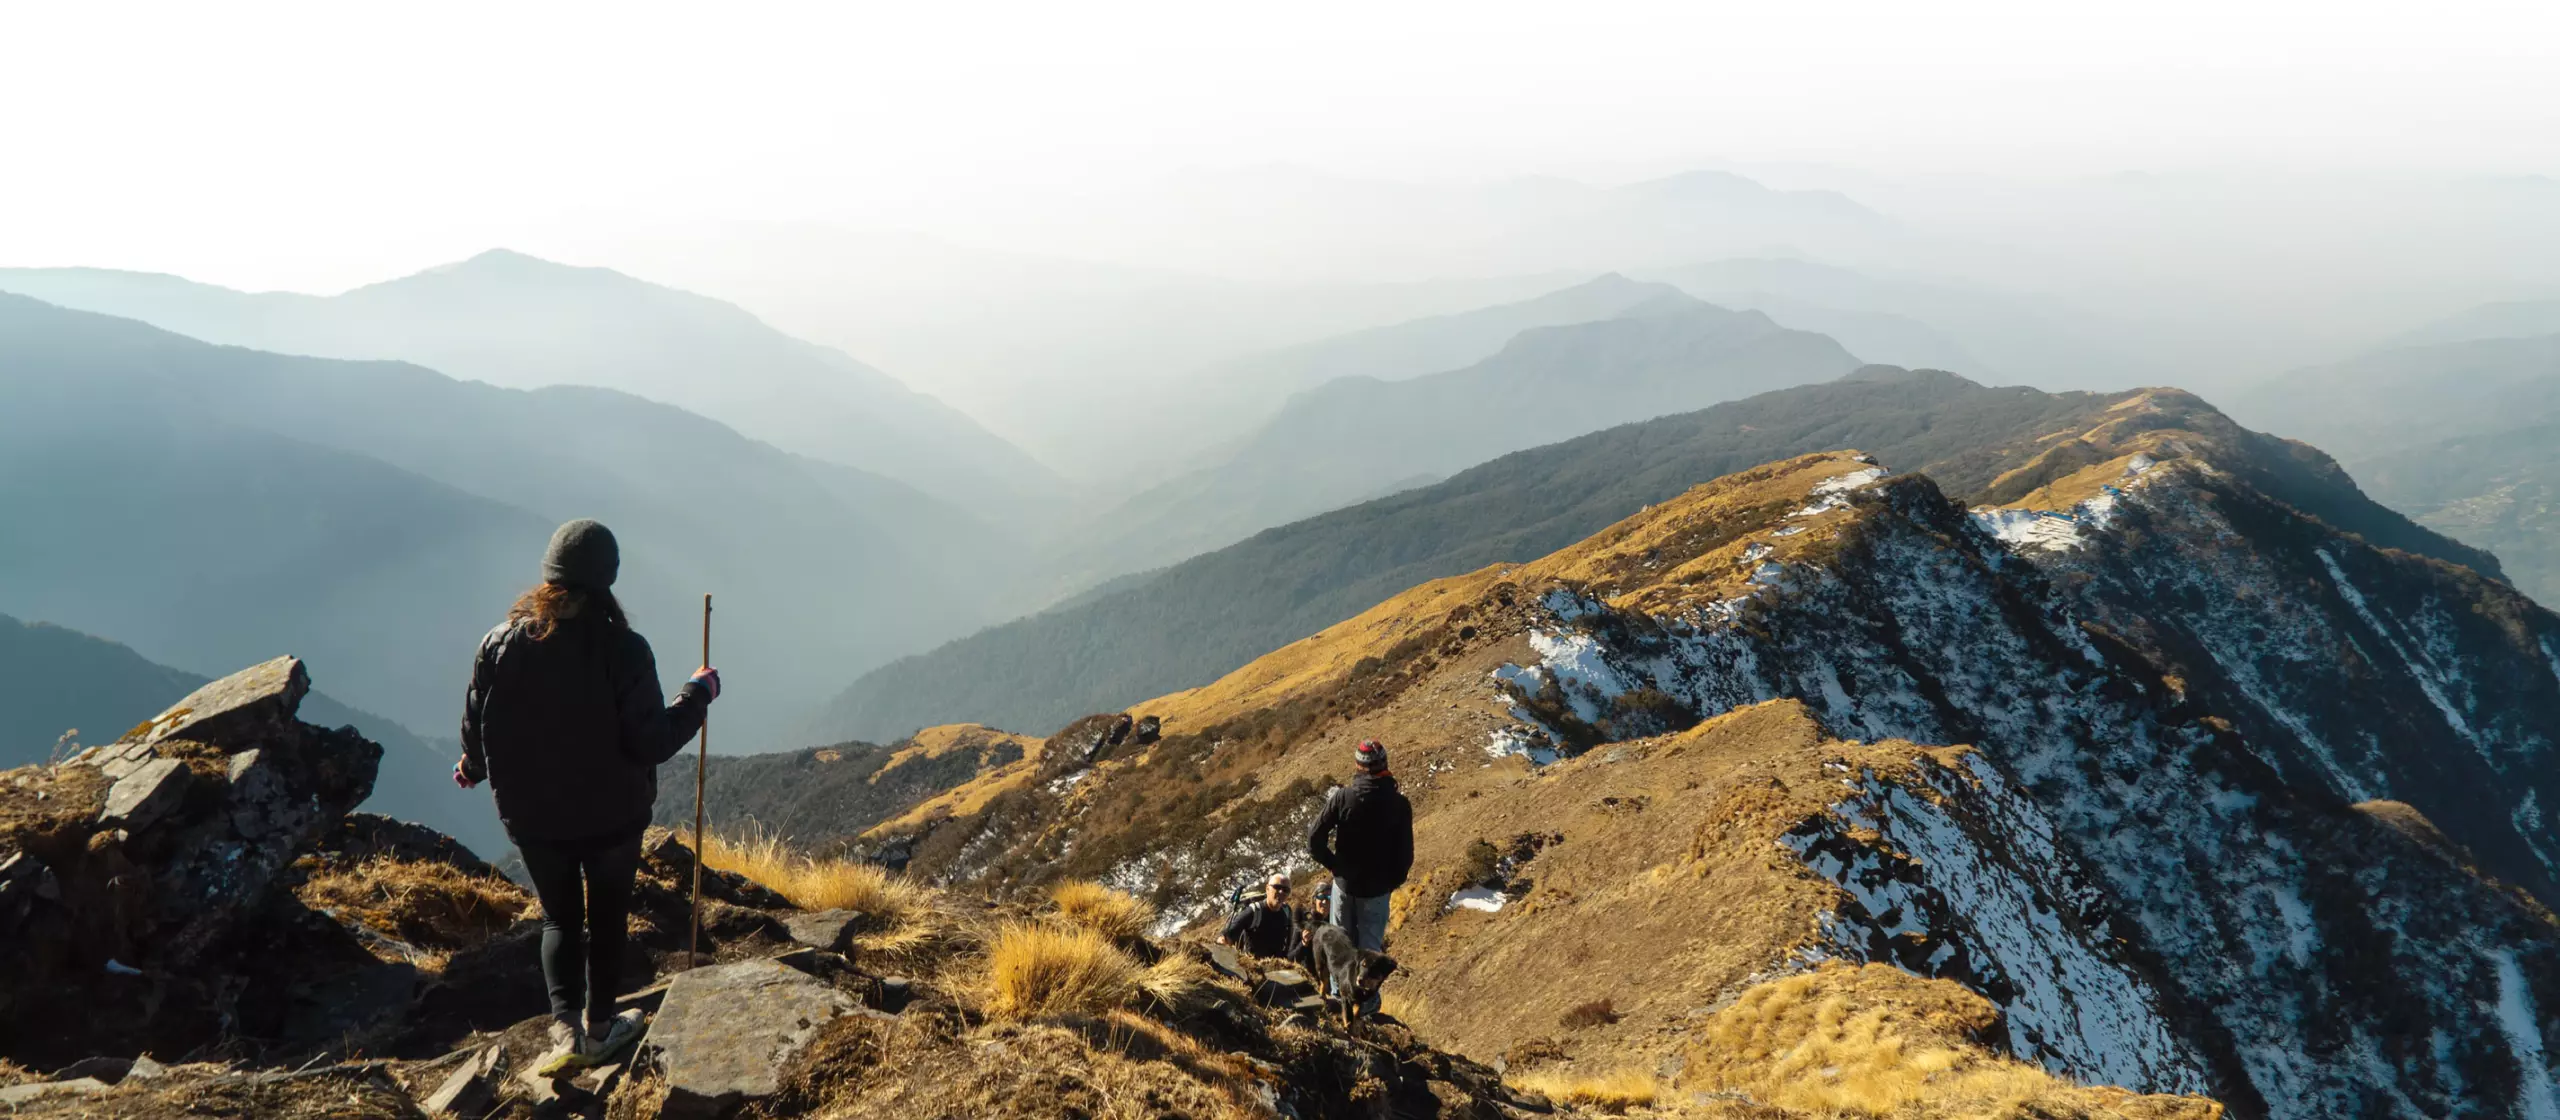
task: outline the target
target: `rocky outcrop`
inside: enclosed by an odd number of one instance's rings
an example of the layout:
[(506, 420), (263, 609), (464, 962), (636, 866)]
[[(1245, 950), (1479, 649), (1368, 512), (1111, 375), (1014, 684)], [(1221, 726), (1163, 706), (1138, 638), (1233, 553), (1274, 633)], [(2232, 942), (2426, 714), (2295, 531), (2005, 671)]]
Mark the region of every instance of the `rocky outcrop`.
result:
[(0, 824), (0, 934), (32, 949), (0, 960), (0, 969), (17, 973), (0, 987), (0, 1052), (44, 1052), (47, 1037), (67, 1046), (92, 1029), (114, 1030), (123, 1014), (154, 1021), (177, 1037), (189, 1029), (218, 1029), (238, 993), (223, 993), (215, 956), (238, 924), (261, 908), (283, 869), (370, 792), (381, 749), (350, 731), (315, 728), (293, 718), (310, 682), (299, 660), (284, 657), (206, 685), (116, 743), (97, 747), (58, 765), (10, 772)]

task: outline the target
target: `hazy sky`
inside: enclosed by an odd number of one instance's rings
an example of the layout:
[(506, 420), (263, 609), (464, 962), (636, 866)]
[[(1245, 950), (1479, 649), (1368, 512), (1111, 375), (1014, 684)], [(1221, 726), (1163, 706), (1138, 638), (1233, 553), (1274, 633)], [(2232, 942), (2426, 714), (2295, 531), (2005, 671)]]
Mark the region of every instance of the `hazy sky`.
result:
[(2128, 170), (2341, 168), (2560, 176), (2560, 4), (1769, 4), (1024, 4), (280, 4), (0, 4), (0, 264), (92, 264), (174, 271), (233, 286), (332, 290), (461, 256), (562, 223), (605, 226), (710, 217), (808, 217), (964, 229), (971, 214), (1071, 207), (1080, 195), (1189, 169), (1286, 162), (1344, 174), (1459, 180), (1536, 172), (1618, 182), (1712, 161), (1808, 161), (1904, 175), (1957, 172), (2047, 177)]

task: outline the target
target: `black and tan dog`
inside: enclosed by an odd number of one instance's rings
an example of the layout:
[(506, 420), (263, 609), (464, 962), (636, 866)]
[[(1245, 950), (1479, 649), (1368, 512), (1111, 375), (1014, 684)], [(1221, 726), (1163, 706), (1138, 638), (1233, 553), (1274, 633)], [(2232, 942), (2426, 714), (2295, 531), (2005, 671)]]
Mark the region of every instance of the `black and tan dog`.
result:
[(1313, 970), (1327, 992), (1338, 998), (1343, 1026), (1348, 1031), (1357, 1024), (1361, 1005), (1377, 995), (1385, 980), (1397, 970), (1396, 961), (1382, 953), (1357, 947), (1346, 929), (1326, 922), (1316, 926), (1309, 935)]

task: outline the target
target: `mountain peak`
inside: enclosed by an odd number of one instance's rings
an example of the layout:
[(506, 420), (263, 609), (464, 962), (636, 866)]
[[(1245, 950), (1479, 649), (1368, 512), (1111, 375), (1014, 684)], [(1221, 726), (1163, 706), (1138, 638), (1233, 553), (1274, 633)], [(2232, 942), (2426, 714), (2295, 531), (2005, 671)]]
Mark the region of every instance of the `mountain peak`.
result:
[(643, 286), (654, 286), (608, 268), (565, 264), (499, 246), (462, 260), (428, 268), (409, 276), (367, 286), (371, 288), (383, 288), (431, 277), (510, 282), (580, 280), (592, 282), (605, 280)]

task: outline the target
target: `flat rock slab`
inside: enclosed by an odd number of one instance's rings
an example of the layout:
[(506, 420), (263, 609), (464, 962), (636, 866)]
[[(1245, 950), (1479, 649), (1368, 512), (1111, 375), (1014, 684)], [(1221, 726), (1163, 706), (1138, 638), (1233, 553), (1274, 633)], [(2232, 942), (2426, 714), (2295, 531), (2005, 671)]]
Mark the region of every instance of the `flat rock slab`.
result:
[(866, 917), (861, 911), (837, 909), (796, 915), (786, 918), (784, 924), (792, 939), (798, 944), (824, 951), (851, 954), (853, 939)]
[(1242, 981), (1249, 979), (1238, 950), (1231, 946), (1219, 944), (1207, 946), (1208, 963), (1217, 971), (1228, 978)]
[(299, 658), (287, 656), (256, 665), (202, 686), (127, 737), (146, 744), (182, 738), (230, 750), (285, 733), (294, 726), (299, 705), (311, 686), (308, 673)]
[(0, 1089), (0, 1105), (15, 1106), (50, 1097), (89, 1096), (105, 1092), (112, 1086), (89, 1076), (65, 1081), (37, 1082)]
[(491, 1111), (496, 1102), (497, 1081), (503, 1059), (503, 1047), (490, 1045), (465, 1061), (449, 1075), (421, 1105), (430, 1116), (463, 1117), (476, 1120)]
[(649, 1034), (648, 1045), (657, 1051), (667, 1090), (661, 1116), (674, 1120), (720, 1117), (747, 1102), (778, 1093), (784, 1068), (810, 1045), (823, 1025), (860, 1007), (854, 998), (787, 966), (767, 959), (687, 971), (674, 980)]
[(141, 765), (116, 782), (109, 792), (99, 819), (103, 825), (139, 830), (155, 822), (182, 803), (192, 773), (182, 760), (157, 758)]

